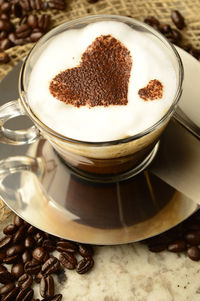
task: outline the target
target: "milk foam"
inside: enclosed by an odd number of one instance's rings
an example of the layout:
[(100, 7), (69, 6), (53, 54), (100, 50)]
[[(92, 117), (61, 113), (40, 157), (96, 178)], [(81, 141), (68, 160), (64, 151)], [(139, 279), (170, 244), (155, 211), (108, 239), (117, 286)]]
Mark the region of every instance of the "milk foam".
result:
[[(84, 141), (109, 141), (135, 135), (151, 126), (161, 119), (164, 114), (168, 109), (173, 101), (177, 86), (177, 80), (174, 68), (166, 53), (153, 41), (148, 34), (138, 32), (123, 23), (114, 21), (104, 21), (91, 24), (82, 29), (66, 31), (56, 36), (50, 41), (33, 67), (27, 92), (30, 105), (33, 111), (38, 118), (49, 127), (55, 131), (67, 137)], [(111, 35), (120, 41), (127, 47), (131, 54), (133, 62), (129, 83), (128, 96), (128, 104), (124, 106), (92, 107), (76, 107), (64, 103), (54, 98), (49, 91), (49, 85), (52, 79), (60, 72), (79, 65), (83, 53), (94, 40), (101, 35)], [(146, 86), (151, 79), (156, 79), (160, 81), (164, 87), (162, 99), (151, 101), (145, 101), (139, 97), (138, 90)]]

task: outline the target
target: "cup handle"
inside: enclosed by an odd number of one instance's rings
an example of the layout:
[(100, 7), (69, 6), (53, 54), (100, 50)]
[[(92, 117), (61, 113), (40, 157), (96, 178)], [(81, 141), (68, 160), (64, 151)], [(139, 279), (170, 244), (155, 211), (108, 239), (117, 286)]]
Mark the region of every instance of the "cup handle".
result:
[(36, 175), (38, 179), (42, 176), (44, 168), (42, 159), (38, 157), (39, 158), (34, 158), (27, 156), (12, 156), (14, 157), (9, 157), (6, 159), (0, 161), (0, 194), (3, 200), (11, 200), (20, 201), (20, 197), (19, 192), (14, 189), (5, 186), (4, 181), (7, 177), (8, 176), (15, 173), (25, 171), (31, 172)]
[(11, 101), (0, 107), (0, 142), (13, 145), (20, 145), (33, 143), (37, 138), (39, 138), (40, 134), (39, 130), (34, 126), (24, 130), (11, 130), (4, 127), (4, 124), (9, 120), (15, 117), (19, 116), (26, 115), (21, 106), (19, 100), (14, 100), (16, 101)]

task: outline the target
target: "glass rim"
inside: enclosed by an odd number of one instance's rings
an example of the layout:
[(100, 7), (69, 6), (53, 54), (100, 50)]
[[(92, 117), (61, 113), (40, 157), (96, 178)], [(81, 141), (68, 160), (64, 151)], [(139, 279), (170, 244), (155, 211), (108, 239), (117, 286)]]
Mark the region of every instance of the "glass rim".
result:
[[(95, 15), (87, 16), (70, 21), (68, 21), (58, 26), (51, 30), (42, 37), (33, 47), (25, 59), (21, 67), (18, 85), (20, 98), (21, 103), (28, 115), (35, 124), (44, 131), (56, 138), (60, 140), (72, 143), (95, 146), (108, 146), (125, 143), (136, 140), (150, 133), (161, 126), (168, 117), (173, 113), (176, 106), (180, 98), (182, 91), (182, 86), (184, 75), (184, 71), (182, 61), (179, 54), (174, 45), (169, 42), (166, 37), (149, 25), (145, 23), (135, 19), (131, 17), (116, 15), (103, 14), (101, 15)], [(170, 50), (176, 59), (178, 69), (177, 86), (173, 101), (171, 105), (165, 114), (155, 123), (151, 126), (144, 130), (138, 133), (125, 138), (121, 138), (113, 140), (103, 141), (97, 142), (80, 140), (67, 137), (55, 131), (49, 127), (38, 118), (31, 109), (29, 105), (22, 95), (25, 93), (24, 84), (24, 79), (26, 75), (26, 67), (29, 63), (32, 56), (37, 50), (43, 42), (45, 42), (52, 36), (61, 29), (67, 27), (65, 28), (78, 24), (83, 21), (92, 20), (97, 20), (99, 19), (110, 20), (114, 20), (132, 22), (134, 25), (145, 28), (147, 30), (152, 34), (161, 40)]]

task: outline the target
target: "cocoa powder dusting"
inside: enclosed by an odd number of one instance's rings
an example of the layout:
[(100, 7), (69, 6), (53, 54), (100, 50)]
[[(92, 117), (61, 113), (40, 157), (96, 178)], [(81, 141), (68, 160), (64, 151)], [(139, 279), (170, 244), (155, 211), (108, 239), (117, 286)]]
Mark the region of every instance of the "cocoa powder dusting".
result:
[(83, 106), (96, 107), (94, 106), (126, 105), (128, 102), (127, 98), (128, 90), (128, 86), (132, 64), (132, 58), (128, 49), (119, 41), (110, 35), (102, 35), (96, 39), (85, 51), (82, 56), (80, 65), (74, 68), (68, 69), (55, 76), (51, 82), (49, 88), (52, 95), (59, 100), (77, 107)]
[(138, 91), (139, 96), (146, 101), (150, 100), (154, 100), (159, 99), (163, 97), (163, 85), (159, 80), (155, 79), (154, 80), (150, 80), (147, 86), (143, 88)]

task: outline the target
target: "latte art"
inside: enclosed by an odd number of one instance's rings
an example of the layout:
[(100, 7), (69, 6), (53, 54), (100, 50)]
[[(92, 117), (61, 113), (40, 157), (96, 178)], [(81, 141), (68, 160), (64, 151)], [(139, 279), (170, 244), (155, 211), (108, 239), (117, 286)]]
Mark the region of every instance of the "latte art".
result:
[(177, 79), (172, 62), (159, 43), (146, 33), (138, 31), (121, 22), (113, 21), (100, 21), (88, 25), (81, 29), (73, 29), (60, 33), (50, 40), (33, 67), (28, 88), (28, 97), (31, 108), (37, 117), (49, 127), (60, 134), (70, 138), (83, 141), (94, 142), (110, 141), (127, 137), (140, 133), (159, 121), (172, 104), (177, 88)]
[(80, 66), (69, 69), (56, 75), (50, 84), (50, 93), (59, 100), (77, 107), (88, 105), (89, 107), (115, 105), (126, 105), (128, 102), (127, 98), (130, 73), (132, 65), (132, 59), (127, 48), (125, 47), (118, 41), (110, 35), (97, 37), (95, 40), (86, 50), (82, 56)]

